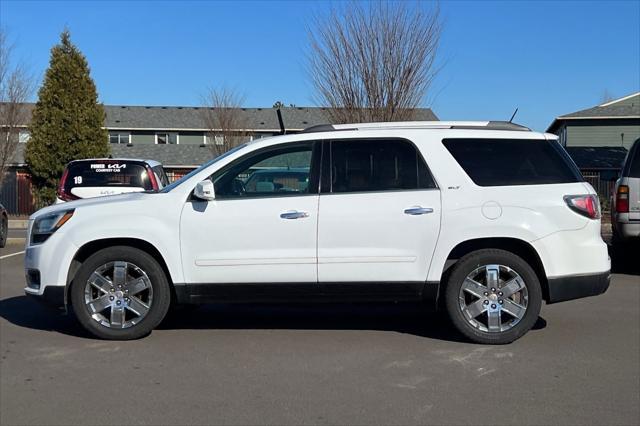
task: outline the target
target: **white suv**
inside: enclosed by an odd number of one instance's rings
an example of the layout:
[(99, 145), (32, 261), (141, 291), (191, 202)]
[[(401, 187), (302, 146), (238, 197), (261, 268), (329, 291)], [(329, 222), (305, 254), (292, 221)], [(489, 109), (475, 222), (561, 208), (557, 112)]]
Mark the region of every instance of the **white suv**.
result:
[(146, 335), (162, 321), (171, 303), (186, 304), (225, 301), (424, 301), (426, 306), (445, 307), (457, 329), (473, 341), (484, 343), (509, 343), (526, 333), (537, 321), (542, 301), (551, 303), (604, 293), (609, 284), (610, 260), (600, 234), (600, 212), (598, 198), (552, 135), (537, 133), (508, 122), (407, 122), (316, 126), (300, 134), (261, 139), (239, 147), (216, 158), (157, 193), (135, 193), (72, 202), (43, 209), (31, 216), (25, 262), (27, 281), (26, 293), (61, 304), (70, 304), (81, 324), (96, 336), (108, 339), (132, 339)]

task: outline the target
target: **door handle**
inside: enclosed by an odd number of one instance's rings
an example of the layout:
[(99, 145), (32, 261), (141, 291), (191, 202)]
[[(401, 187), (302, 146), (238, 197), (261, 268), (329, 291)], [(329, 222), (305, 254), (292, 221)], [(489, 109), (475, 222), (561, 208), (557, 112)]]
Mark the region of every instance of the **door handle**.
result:
[(417, 206), (413, 206), (415, 207), (411, 207), (404, 210), (404, 213), (410, 215), (421, 215), (426, 214), (433, 213), (433, 208), (428, 208)]
[(300, 211), (291, 210), (293, 211), (289, 211), (281, 213), (280, 216), (283, 219), (296, 219), (305, 218), (309, 216), (310, 215), (306, 212)]

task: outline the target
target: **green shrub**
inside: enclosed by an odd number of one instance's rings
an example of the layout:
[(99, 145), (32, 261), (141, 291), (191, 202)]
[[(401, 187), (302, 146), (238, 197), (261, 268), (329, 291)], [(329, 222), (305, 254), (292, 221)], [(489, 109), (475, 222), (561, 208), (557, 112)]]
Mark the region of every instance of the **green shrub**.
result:
[(31, 136), (26, 148), (25, 158), (33, 180), (39, 204), (48, 204), (55, 200), (56, 188), (66, 165), (70, 160), (95, 157), (106, 157), (109, 153), (107, 130), (103, 128), (105, 116), (104, 108), (98, 101), (96, 87), (91, 77), (88, 64), (84, 56), (70, 40), (70, 33), (66, 30), (61, 33), (61, 43), (52, 47), (50, 64), (38, 94), (38, 100), (33, 112), (30, 130)]

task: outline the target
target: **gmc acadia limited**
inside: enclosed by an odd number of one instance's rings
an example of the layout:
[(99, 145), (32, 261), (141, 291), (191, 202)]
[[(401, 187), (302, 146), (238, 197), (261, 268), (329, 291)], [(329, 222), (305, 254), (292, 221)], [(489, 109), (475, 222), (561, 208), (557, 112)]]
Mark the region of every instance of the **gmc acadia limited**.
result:
[(516, 124), (500, 122), (407, 122), (315, 126), (299, 134), (262, 139), (232, 149), (157, 192), (133, 193), (75, 201), (45, 208), (31, 215), (25, 261), (27, 294), (71, 307), (80, 323), (95, 336), (106, 339), (135, 339), (150, 333), (163, 319), (171, 305), (212, 302), (335, 301), (423, 301), (426, 307), (444, 307), (456, 328), (470, 340), (486, 344), (508, 343), (524, 335), (536, 322), (543, 302), (554, 303), (603, 293), (609, 285), (610, 259), (600, 233), (600, 204), (594, 189), (585, 181), (554, 135), (538, 133)]

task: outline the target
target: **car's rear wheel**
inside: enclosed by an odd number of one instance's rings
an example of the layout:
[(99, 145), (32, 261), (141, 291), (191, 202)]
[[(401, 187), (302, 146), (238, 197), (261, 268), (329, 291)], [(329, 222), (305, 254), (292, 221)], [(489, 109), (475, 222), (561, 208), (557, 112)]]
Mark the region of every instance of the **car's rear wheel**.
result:
[(447, 310), (454, 325), (463, 334), (474, 342), (485, 344), (502, 344), (509, 343), (519, 338), (532, 328), (538, 318), (542, 301), (542, 294), (538, 277), (529, 264), (517, 255), (506, 251), (494, 249), (484, 249), (466, 255), (454, 265), (448, 281), (445, 294)]
[(148, 334), (165, 318), (170, 302), (170, 290), (166, 275), (156, 260), (145, 252), (135, 248), (124, 246), (115, 246), (98, 251), (84, 262), (74, 278), (70, 291), (71, 305), (80, 323), (92, 334), (103, 339), (124, 340), (136, 339)]

